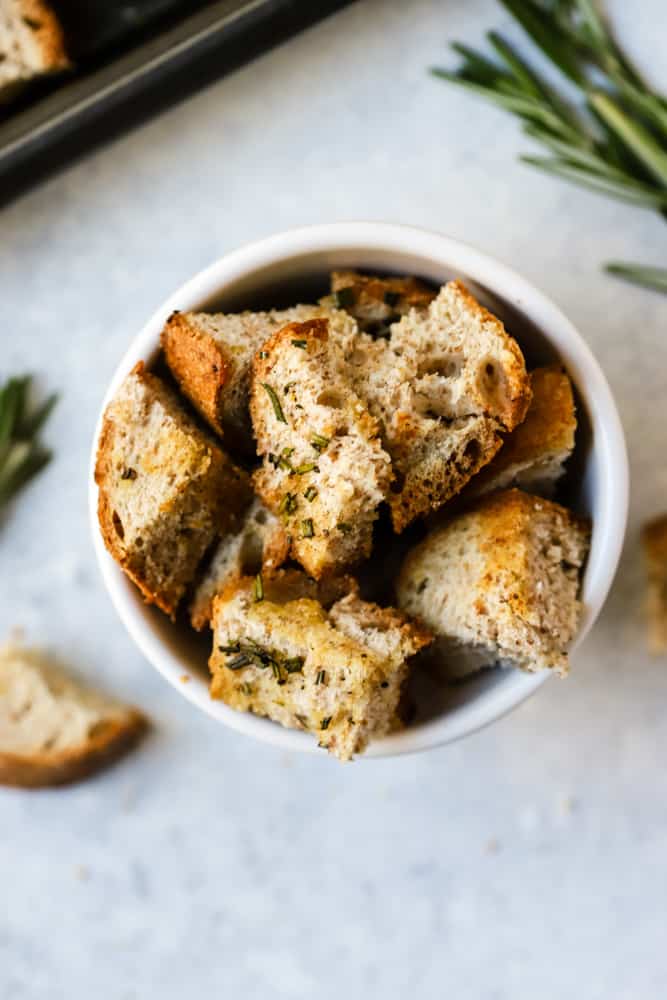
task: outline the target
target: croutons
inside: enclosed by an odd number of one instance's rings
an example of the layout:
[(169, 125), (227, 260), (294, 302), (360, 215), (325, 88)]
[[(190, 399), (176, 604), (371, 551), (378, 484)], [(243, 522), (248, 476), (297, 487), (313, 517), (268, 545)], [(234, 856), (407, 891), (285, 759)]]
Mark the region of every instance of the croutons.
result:
[(499, 320), (481, 307), (460, 282), (449, 282), (423, 315), (413, 310), (391, 328), (390, 340), (373, 340), (364, 334), (348, 357), (350, 376), (357, 392), (366, 401), (372, 414), (382, 422), (384, 444), (391, 457), (395, 476), (388, 499), (395, 531), (400, 532), (415, 518), (436, 509), (461, 490), (468, 480), (492, 459), (502, 444), (502, 432), (513, 430), (525, 416), (532, 395), (521, 350)]
[(254, 451), (248, 408), (252, 360), (256, 351), (274, 332), (290, 322), (307, 320), (325, 315), (343, 332), (354, 333), (355, 322), (344, 313), (333, 311), (317, 305), (298, 305), (293, 308), (263, 312), (244, 312), (237, 314), (173, 313), (161, 333), (161, 342), (167, 364), (183, 392), (217, 433), (223, 436), (230, 446), (246, 453)]
[(661, 515), (648, 522), (643, 529), (642, 538), (647, 574), (647, 599), (646, 603), (649, 633), (648, 635), (650, 651), (658, 655), (667, 651), (667, 515)]
[(425, 629), (409, 623), (396, 610), (385, 611), (352, 595), (341, 600), (327, 613), (318, 601), (303, 597), (282, 602), (280, 594), (269, 589), (259, 601), (252, 580), (214, 600), (214, 644), (209, 666), (213, 676), (210, 693), (235, 709), (269, 717), (284, 726), (314, 732), (320, 744), (343, 761), (363, 751), (371, 738), (384, 735), (400, 724), (397, 713), (401, 690), (408, 672), (408, 659), (431, 640)]
[(412, 309), (424, 312), (437, 294), (424, 283), (413, 277), (382, 277), (375, 275), (366, 275), (353, 271), (334, 271), (331, 275), (331, 295), (323, 300), (323, 304), (343, 309), (357, 321), (360, 329), (374, 336), (388, 334), (389, 327)]
[(576, 635), (581, 610), (578, 598), (579, 576), (588, 549), (589, 531), (585, 524), (560, 505), (513, 489), (482, 498), (473, 508), (454, 517), (428, 535), (406, 558), (397, 582), (398, 607), (420, 620), (444, 641), (443, 656), (452, 644), (471, 648), (481, 662), (511, 664), (528, 671), (550, 669), (564, 676), (568, 670), (568, 647)]
[(173, 617), (188, 584), (192, 581), (201, 558), (218, 533), (229, 531), (250, 497), (248, 478), (188, 417), (176, 397), (160, 379), (146, 371), (142, 362), (130, 373), (107, 408), (98, 445), (95, 479), (99, 488), (98, 514), (101, 531), (108, 550), (148, 600)]
[(373, 525), (379, 504), (387, 494), (392, 473), (390, 459), (380, 443), (378, 424), (352, 389), (346, 375), (340, 339), (330, 335), (328, 320), (318, 319), (305, 323), (288, 325), (268, 339), (254, 359), (251, 400), (251, 411), (258, 452), (263, 458), (263, 466), (253, 477), (255, 489), (268, 508), (283, 519), (290, 541), (291, 555), (316, 579), (327, 573), (337, 573), (370, 555)]
[(12, 641), (0, 649), (0, 784), (29, 788), (65, 784), (84, 778), (110, 764), (134, 746), (146, 730), (148, 722), (139, 711), (92, 690), (65, 674), (60, 665), (42, 651), (25, 648)]
[(532, 399), (524, 421), (509, 434), (495, 457), (471, 479), (460, 496), (467, 499), (514, 485), (527, 491), (547, 497), (552, 496), (557, 482), (565, 471), (564, 465), (574, 448), (577, 423), (572, 385), (568, 376), (557, 365), (535, 369), (530, 375)]

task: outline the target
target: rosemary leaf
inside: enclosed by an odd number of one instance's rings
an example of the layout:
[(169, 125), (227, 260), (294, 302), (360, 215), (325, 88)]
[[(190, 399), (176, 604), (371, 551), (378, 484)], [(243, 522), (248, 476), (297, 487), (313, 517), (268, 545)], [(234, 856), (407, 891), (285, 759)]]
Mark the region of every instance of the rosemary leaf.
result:
[(56, 402), (54, 395), (32, 411), (29, 406), (29, 397), (31, 380), (29, 376), (9, 378), (0, 391), (0, 510), (36, 475), (42, 470), (51, 458), (51, 452), (39, 444), (36, 437)]
[(667, 293), (667, 269), (647, 267), (625, 264), (621, 262), (609, 262), (604, 266), (607, 272), (634, 284), (656, 291)]
[(267, 394), (272, 404), (275, 416), (278, 421), (287, 424), (287, 422), (279, 399), (274, 389), (266, 383), (261, 383)]

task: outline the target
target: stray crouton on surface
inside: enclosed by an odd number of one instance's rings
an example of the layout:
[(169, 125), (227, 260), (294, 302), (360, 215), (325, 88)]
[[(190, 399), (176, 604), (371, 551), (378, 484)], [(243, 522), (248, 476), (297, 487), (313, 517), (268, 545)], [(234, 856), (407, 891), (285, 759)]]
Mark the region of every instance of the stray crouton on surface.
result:
[(2, 0), (0, 15), (0, 106), (14, 99), (26, 85), (39, 78), (61, 72), (70, 67), (61, 26), (51, 5), (43, 0)]
[(461, 497), (467, 499), (514, 485), (529, 492), (551, 498), (558, 482), (565, 470), (565, 463), (574, 449), (577, 422), (571, 381), (558, 365), (535, 369), (530, 375), (532, 399), (525, 418), (507, 437), (495, 457), (472, 478), (462, 492)]
[(262, 468), (254, 474), (254, 488), (268, 508), (283, 519), (290, 541), (290, 553), (313, 577), (339, 572), (370, 555), (373, 525), (380, 504), (387, 494), (392, 473), (390, 460), (381, 443), (377, 424), (348, 382), (339, 337), (330, 335), (329, 321), (318, 319), (309, 322), (289, 324), (270, 338), (255, 356), (250, 409), (259, 453), (263, 458)]
[(391, 456), (395, 477), (388, 498), (395, 532), (400, 532), (414, 519), (435, 510), (460, 491), (470, 478), (492, 459), (502, 444), (502, 433), (513, 430), (525, 417), (531, 397), (530, 385), (522, 353), (513, 338), (507, 334), (501, 321), (484, 309), (459, 281), (446, 284), (424, 314), (412, 311), (392, 327), (389, 341), (361, 335), (355, 350), (348, 356), (350, 376), (358, 394), (365, 400), (371, 413), (381, 421), (385, 446)]
[(643, 528), (642, 537), (647, 573), (647, 605), (649, 650), (657, 655), (667, 651), (667, 515), (661, 515), (648, 522)]
[(273, 333), (290, 322), (299, 322), (325, 316), (343, 332), (353, 333), (355, 329), (354, 321), (343, 312), (327, 309), (318, 305), (298, 305), (289, 309), (264, 312), (244, 312), (236, 314), (189, 312), (172, 314), (162, 331), (161, 342), (167, 363), (181, 389), (214, 430), (225, 438), (231, 447), (247, 453), (254, 451), (252, 432), (248, 410), (252, 361), (254, 354)]
[(108, 550), (146, 598), (172, 617), (203, 556), (217, 534), (230, 530), (251, 497), (248, 478), (188, 416), (175, 394), (140, 362), (129, 374), (106, 409), (98, 446), (95, 479), (99, 488), (98, 515), (101, 531)]
[(381, 609), (351, 594), (334, 604), (328, 613), (319, 601), (304, 597), (288, 600), (271, 583), (259, 601), (251, 580), (215, 599), (213, 620), (214, 640), (210, 666), (212, 674), (211, 694), (235, 709), (268, 717), (286, 727), (313, 731), (319, 744), (344, 761), (363, 751), (371, 738), (382, 736), (400, 725), (398, 710), (401, 692), (408, 673), (410, 657), (430, 641), (430, 634), (392, 609)]
[(564, 676), (568, 671), (568, 648), (576, 634), (580, 618), (579, 577), (589, 544), (589, 527), (561, 505), (514, 489), (485, 496), (470, 509), (455, 516), (427, 536), (407, 557), (396, 582), (399, 607), (422, 622), (443, 641), (442, 651), (444, 656), (454, 645), (462, 654), (468, 647), (478, 667), (499, 662), (531, 671), (550, 669)]
[(79, 780), (110, 764), (134, 746), (148, 727), (146, 719), (139, 711), (92, 690), (66, 675), (59, 665), (43, 652), (11, 642), (0, 647), (0, 783), (20, 787), (35, 787), (59, 785)]

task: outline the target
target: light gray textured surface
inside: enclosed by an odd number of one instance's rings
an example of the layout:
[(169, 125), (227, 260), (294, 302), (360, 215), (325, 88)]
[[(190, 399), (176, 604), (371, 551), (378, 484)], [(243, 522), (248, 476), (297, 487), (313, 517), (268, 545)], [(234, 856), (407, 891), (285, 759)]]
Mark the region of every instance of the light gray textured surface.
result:
[[(660, 219), (552, 182), (516, 164), (515, 153), (527, 145), (503, 115), (428, 78), (424, 67), (444, 58), (447, 38), (480, 39), (483, 30), (506, 20), (492, 0), (364, 1), (75, 166), (1, 212), (2, 374), (27, 368), (64, 394), (49, 430), (58, 458), (15, 508), (0, 538), (0, 632), (17, 625), (152, 714), (157, 732), (144, 749), (109, 774), (73, 790), (34, 794), (0, 791), (0, 994), (2, 1000), (217, 997), (353, 998), (384, 997), (630, 1000), (664, 997), (667, 881), (667, 662), (650, 660), (643, 652), (637, 531), (642, 518), (667, 505), (666, 299), (612, 282), (598, 268), (604, 256), (665, 263), (666, 231)], [(463, 743), (419, 757), (342, 766), (321, 758), (288, 757), (222, 729), (181, 700), (136, 653), (103, 593), (88, 537), (86, 493), (88, 451), (100, 396), (129, 339), (170, 290), (216, 256), (248, 240), (294, 224), (356, 217), (404, 221), (442, 230), (499, 256), (550, 294), (585, 334), (612, 383), (628, 435), (633, 479), (631, 523), (623, 564), (606, 612), (578, 656), (569, 682), (552, 682), (515, 714)], [(631, 4), (612, 3), (625, 40), (644, 66), (663, 66), (667, 14), (661, 0)]]

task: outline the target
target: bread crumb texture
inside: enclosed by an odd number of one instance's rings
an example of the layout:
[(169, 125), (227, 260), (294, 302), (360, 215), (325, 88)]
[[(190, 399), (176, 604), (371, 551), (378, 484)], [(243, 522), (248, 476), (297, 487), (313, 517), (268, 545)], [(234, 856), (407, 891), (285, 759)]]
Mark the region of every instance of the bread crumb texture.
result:
[(172, 617), (205, 552), (218, 534), (231, 530), (250, 497), (248, 478), (190, 418), (169, 388), (140, 362), (125, 380), (106, 410), (99, 442), (95, 476), (99, 488), (98, 517), (105, 544), (127, 575), (137, 584), (147, 601), (155, 604)]
[(0, 648), (0, 783), (24, 787), (36, 787), (69, 783), (91, 774), (112, 762), (135, 745), (146, 729), (146, 720), (140, 712), (92, 690), (67, 675), (62, 668), (43, 652), (11, 642)]
[(433, 531), (408, 555), (397, 580), (398, 603), (402, 610), (424, 622), (445, 643), (485, 653), (489, 664), (500, 662), (530, 671), (548, 669), (564, 676), (568, 671), (568, 648), (576, 634), (582, 609), (578, 597), (580, 573), (589, 545), (589, 526), (559, 504), (512, 489), (483, 498), (466, 512), (455, 516)]
[(650, 652), (661, 654), (667, 652), (667, 514), (656, 517), (645, 524), (642, 533), (642, 538), (647, 576), (646, 608), (648, 625), (648, 640)]
[(409, 658), (430, 641), (430, 634), (395, 610), (379, 608), (351, 593), (335, 602), (327, 612), (319, 600), (298, 595), (294, 588), (288, 593), (271, 584), (263, 600), (256, 600), (251, 580), (216, 598), (213, 618), (214, 640), (210, 662), (212, 695), (235, 709), (269, 717), (283, 726), (313, 732), (319, 744), (341, 760), (348, 760), (365, 749), (370, 739), (383, 735), (400, 726), (398, 711), (401, 692), (407, 676)]

